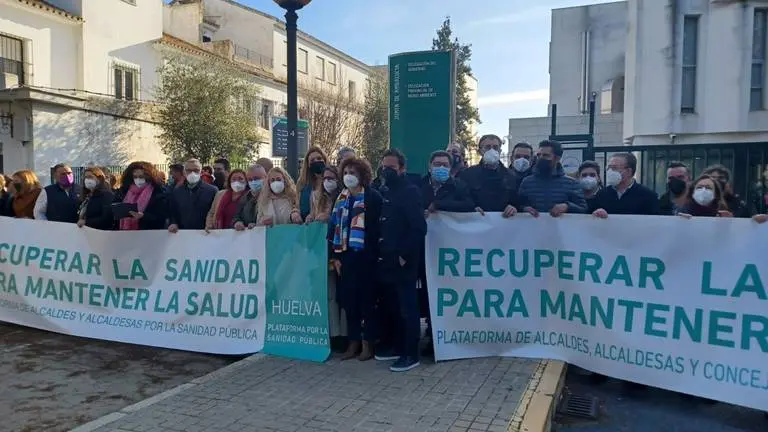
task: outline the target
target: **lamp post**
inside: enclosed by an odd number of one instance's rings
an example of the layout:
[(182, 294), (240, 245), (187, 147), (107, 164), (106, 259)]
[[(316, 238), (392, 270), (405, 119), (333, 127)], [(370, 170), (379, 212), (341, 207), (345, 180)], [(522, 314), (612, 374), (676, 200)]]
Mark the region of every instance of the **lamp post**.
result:
[(288, 101), (287, 126), (288, 130), (287, 153), (287, 169), (290, 175), (295, 179), (298, 177), (298, 103), (297, 46), (297, 22), (298, 16), (296, 11), (309, 4), (312, 0), (274, 0), (278, 5), (286, 10), (285, 18), (286, 22), (287, 50), (287, 91)]

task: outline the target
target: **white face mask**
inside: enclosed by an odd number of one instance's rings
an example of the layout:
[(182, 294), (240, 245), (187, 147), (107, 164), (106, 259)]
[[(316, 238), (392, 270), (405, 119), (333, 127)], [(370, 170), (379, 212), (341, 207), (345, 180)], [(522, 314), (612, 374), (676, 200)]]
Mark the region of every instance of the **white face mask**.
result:
[(231, 183), (231, 187), (233, 191), (238, 193), (243, 191), (244, 190), (246, 186), (245, 183), (237, 181), (238, 182), (233, 182)]
[(614, 187), (618, 185), (622, 180), (623, 179), (621, 173), (618, 171), (609, 169), (606, 173), (606, 183), (608, 186), (612, 186)]
[(488, 165), (495, 165), (499, 162), (500, 158), (500, 154), (497, 150), (493, 149), (489, 149), (484, 153), (483, 158), (483, 162)]
[(191, 184), (196, 184), (200, 181), (201, 175), (195, 172), (191, 172), (186, 175), (187, 182)]
[(98, 184), (98, 180), (90, 178), (86, 178), (84, 181), (84, 187), (89, 190), (94, 190)]
[(273, 193), (277, 194), (281, 194), (284, 190), (285, 189), (285, 185), (283, 181), (274, 181), (270, 183), (270, 187)]
[(146, 180), (143, 178), (136, 178), (134, 179), (134, 183), (137, 187), (141, 187), (145, 185), (146, 184)]
[(580, 183), (583, 189), (586, 190), (591, 191), (597, 188), (598, 182), (596, 177), (584, 177), (580, 179)]
[(344, 183), (347, 188), (352, 189), (356, 188), (359, 184), (359, 179), (355, 176), (350, 174), (346, 174), (343, 178)]
[(530, 167), (531, 165), (529, 160), (525, 158), (518, 158), (513, 161), (513, 166), (515, 170), (519, 172), (523, 172), (527, 171)]
[(703, 206), (707, 206), (712, 203), (715, 197), (715, 193), (710, 189), (700, 187), (696, 188), (693, 194), (693, 198), (698, 204)]
[(337, 181), (335, 180), (324, 180), (323, 184), (324, 188), (327, 193), (332, 193), (336, 191), (338, 186)]

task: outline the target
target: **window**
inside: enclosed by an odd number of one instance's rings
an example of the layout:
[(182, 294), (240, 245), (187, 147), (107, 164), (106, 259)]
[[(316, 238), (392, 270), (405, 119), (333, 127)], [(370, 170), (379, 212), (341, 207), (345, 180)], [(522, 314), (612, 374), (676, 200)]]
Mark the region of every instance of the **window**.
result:
[(766, 59), (766, 53), (768, 50), (768, 9), (755, 9), (754, 14), (753, 39), (752, 54), (750, 96), (750, 111), (756, 111), (765, 109), (765, 85), (766, 71), (765, 67)]
[(202, 35), (202, 41), (203, 43), (207, 43), (212, 41), (212, 34), (208, 31), (204, 31)]
[(131, 5), (136, 6), (136, 0), (122, 0), (122, 1)]
[(683, 26), (683, 53), (682, 57), (681, 108), (681, 113), (695, 113), (696, 94), (697, 62), (697, 58), (699, 27), (699, 16), (685, 16)]
[(304, 49), (298, 48), (298, 54), (297, 59), (298, 63), (297, 68), (299, 72), (308, 73), (308, 51)]
[(352, 101), (356, 100), (357, 93), (356, 86), (356, 82), (350, 80), (348, 86), (349, 99)]
[(0, 35), (0, 74), (14, 75), (16, 78), (16, 82), (6, 79), (5, 86), (9, 87), (17, 85), (21, 85), (25, 83), (24, 55), (24, 42), (20, 39), (9, 37), (4, 35)]
[(262, 101), (260, 112), (259, 122), (259, 126), (264, 129), (270, 129), (270, 123), (272, 106), (269, 101)]
[(336, 79), (337, 71), (336, 64), (329, 61), (327, 64), (327, 79), (329, 83), (333, 85), (337, 84), (337, 77)]
[(113, 70), (114, 76), (114, 94), (116, 99), (134, 100), (138, 98), (137, 89), (138, 71), (133, 68), (122, 66), (114, 66)]
[(316, 78), (321, 81), (325, 81), (325, 61), (322, 57), (318, 56), (316, 58), (316, 67), (317, 73)]

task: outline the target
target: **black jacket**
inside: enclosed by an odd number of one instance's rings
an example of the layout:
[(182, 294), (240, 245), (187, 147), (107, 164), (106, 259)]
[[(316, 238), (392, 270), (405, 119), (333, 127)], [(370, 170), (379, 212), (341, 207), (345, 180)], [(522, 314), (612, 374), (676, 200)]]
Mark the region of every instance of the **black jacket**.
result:
[(6, 192), (7, 193), (4, 193), (0, 194), (0, 216), (11, 216), (9, 207), (10, 205), (10, 194)]
[(652, 190), (636, 182), (630, 188), (629, 187), (620, 198), (615, 188), (611, 187), (607, 187), (600, 190), (596, 195), (594, 205), (596, 209), (603, 208), (608, 214), (631, 215), (659, 215), (659, 202), (658, 195)]
[(725, 196), (725, 201), (727, 205), (730, 212), (737, 218), (750, 218), (753, 216), (754, 212), (739, 195), (733, 195), (729, 194)]
[(518, 206), (517, 182), (510, 170), (500, 163), (495, 169), (490, 169), (481, 164), (470, 167), (460, 173), (459, 178), (466, 184), (469, 189), (471, 197), (475, 207), (479, 207), (485, 211), (492, 212), (501, 212), (509, 205)]
[(66, 191), (57, 184), (53, 184), (45, 187), (42, 193), (46, 193), (47, 205), (45, 215), (47, 221), (72, 223), (76, 223), (78, 219), (77, 211), (79, 207), (81, 191), (77, 185), (73, 185), (69, 191)]
[(178, 225), (179, 229), (190, 230), (201, 230), (205, 228), (206, 219), (218, 189), (214, 186), (201, 181), (193, 187), (188, 187), (186, 184), (177, 186), (172, 193), (169, 205), (170, 211), (170, 224), (174, 224)]
[[(165, 228), (165, 221), (167, 217), (167, 212), (166, 195), (162, 187), (156, 186), (154, 188), (148, 204), (144, 211), (144, 215), (139, 221), (139, 230), (160, 230)], [(115, 202), (122, 202), (128, 190), (120, 188), (115, 196)], [(119, 228), (119, 220), (118, 225)]]
[(111, 206), (114, 201), (114, 194), (107, 188), (101, 188), (93, 191), (87, 203), (84, 216), (85, 221), (85, 225), (91, 228), (102, 230), (111, 230), (114, 226), (114, 219)]
[(436, 189), (431, 182), (431, 176), (427, 175), (422, 180), (421, 193), (422, 191), (422, 204), (425, 210), (434, 202), (434, 209), (438, 211), (455, 212), (470, 212), (474, 211), (474, 204), (468, 189), (464, 182), (456, 178), (450, 178)]
[[(403, 178), (397, 183), (388, 185), (383, 194), (383, 202), (380, 220), (380, 231), (378, 265), (379, 278), (383, 282), (394, 282), (405, 277), (417, 278), (420, 260), (419, 256), (427, 229), (420, 189)], [(405, 265), (400, 266), (400, 257), (405, 261)]]

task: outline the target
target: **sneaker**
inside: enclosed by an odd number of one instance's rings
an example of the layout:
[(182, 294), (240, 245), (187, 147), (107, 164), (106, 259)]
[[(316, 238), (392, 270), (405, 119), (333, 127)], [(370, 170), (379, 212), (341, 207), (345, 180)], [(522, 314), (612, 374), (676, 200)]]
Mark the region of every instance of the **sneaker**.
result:
[(388, 361), (397, 360), (401, 357), (395, 353), (393, 349), (377, 349), (374, 358), (378, 361)]
[(402, 356), (389, 367), (392, 372), (405, 372), (420, 366), (420, 362), (415, 358)]

